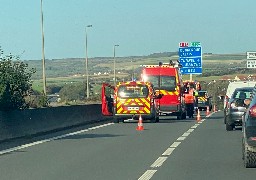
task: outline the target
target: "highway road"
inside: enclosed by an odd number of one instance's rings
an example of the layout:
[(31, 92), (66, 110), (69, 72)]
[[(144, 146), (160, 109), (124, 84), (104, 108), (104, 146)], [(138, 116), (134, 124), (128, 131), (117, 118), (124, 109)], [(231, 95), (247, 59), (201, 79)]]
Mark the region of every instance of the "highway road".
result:
[(205, 117), (204, 112), (201, 113), (203, 119), (199, 124), (195, 119), (177, 120), (171, 117), (162, 117), (159, 124), (143, 123), (145, 131), (136, 131), (137, 122), (128, 122), (117, 124), (108, 122), (57, 133), (34, 138), (27, 140), (17, 140), (20, 142), (9, 142), (1, 144), (0, 159), (0, 180), (69, 180), (73, 179), (78, 180), (82, 179), (95, 180), (133, 180), (137, 179), (144, 180), (150, 179), (155, 180), (167, 180), (171, 179), (176, 180), (223, 180), (249, 180), (256, 179), (256, 169), (246, 169), (243, 165), (241, 150), (241, 128), (231, 132), (227, 132), (223, 123), (223, 111), (214, 113), (209, 117)]

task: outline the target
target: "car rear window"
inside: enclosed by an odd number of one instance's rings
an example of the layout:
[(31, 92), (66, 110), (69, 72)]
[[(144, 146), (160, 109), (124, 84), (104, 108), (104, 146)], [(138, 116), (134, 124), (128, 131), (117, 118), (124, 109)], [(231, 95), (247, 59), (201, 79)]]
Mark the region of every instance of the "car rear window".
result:
[(144, 97), (144, 98), (148, 96), (149, 92), (149, 90), (147, 86), (145, 85), (139, 85), (139, 84), (135, 86), (129, 85), (121, 85), (118, 89), (118, 94), (117, 92), (118, 97), (125, 98), (130, 98), (128, 97), (136, 98), (140, 98)]
[(233, 98), (236, 99), (246, 99), (250, 98), (252, 93), (252, 89), (250, 90), (236, 90), (233, 95)]

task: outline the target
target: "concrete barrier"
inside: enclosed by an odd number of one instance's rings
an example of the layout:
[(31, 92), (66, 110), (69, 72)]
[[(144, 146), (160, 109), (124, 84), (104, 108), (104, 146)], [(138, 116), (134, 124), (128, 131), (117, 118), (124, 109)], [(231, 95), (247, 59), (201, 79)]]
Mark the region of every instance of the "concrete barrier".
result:
[(101, 104), (93, 104), (91, 105), (85, 105), (69, 106), (55, 107), (35, 109), (20, 110), (10, 111), (0, 111), (0, 142), (16, 138), (34, 135), (41, 133), (47, 133), (45, 132), (55, 131), (74, 126), (100, 121), (106, 120), (107, 118), (101, 115)]

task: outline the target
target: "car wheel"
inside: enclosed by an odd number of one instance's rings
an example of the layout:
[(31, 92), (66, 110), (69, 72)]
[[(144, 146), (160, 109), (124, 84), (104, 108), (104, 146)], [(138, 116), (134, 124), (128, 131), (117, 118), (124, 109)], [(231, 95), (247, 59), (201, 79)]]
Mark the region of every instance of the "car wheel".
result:
[(231, 131), (235, 128), (234, 127), (233, 125), (228, 125), (230, 124), (226, 123), (226, 129), (227, 131)]
[(244, 148), (244, 166), (247, 168), (255, 168), (256, 166), (256, 153), (254, 152), (249, 151), (247, 145), (245, 145)]
[(119, 123), (119, 118), (115, 116), (113, 116), (113, 122), (115, 123)]

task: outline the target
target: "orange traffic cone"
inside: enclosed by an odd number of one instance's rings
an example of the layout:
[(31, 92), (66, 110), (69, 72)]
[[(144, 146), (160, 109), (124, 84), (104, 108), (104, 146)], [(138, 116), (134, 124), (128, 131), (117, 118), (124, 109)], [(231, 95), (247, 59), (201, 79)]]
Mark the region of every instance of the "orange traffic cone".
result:
[(144, 130), (143, 123), (143, 121), (141, 115), (140, 115), (137, 128), (136, 129), (136, 130), (140, 131)]
[(206, 116), (207, 114), (207, 117), (210, 113), (209, 110), (209, 106), (207, 106)]
[(200, 110), (198, 108), (198, 111), (196, 119), (197, 121), (201, 121)]

